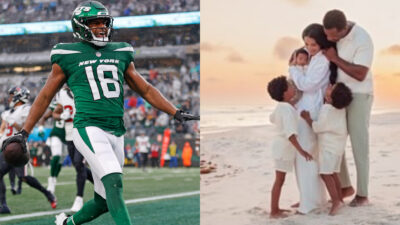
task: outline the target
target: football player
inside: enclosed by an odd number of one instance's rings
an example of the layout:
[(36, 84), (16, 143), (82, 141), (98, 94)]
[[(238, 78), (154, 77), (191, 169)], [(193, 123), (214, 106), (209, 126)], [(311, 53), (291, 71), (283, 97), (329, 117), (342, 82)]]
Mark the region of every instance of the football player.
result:
[(144, 79), (137, 71), (134, 64), (134, 50), (128, 43), (116, 42), (111, 42), (113, 20), (105, 6), (96, 1), (88, 1), (80, 4), (74, 11), (71, 19), (74, 37), (81, 41), (74, 43), (63, 43), (55, 45), (51, 52), (52, 69), (45, 85), (40, 92), (34, 102), (25, 124), (21, 132), (6, 140), (5, 148), (10, 143), (20, 143), (23, 148), (26, 139), (36, 123), (43, 114), (53, 97), (66, 81), (73, 94), (76, 110), (73, 125), (73, 141), (79, 152), (84, 156), (92, 171), (94, 182), (94, 198), (85, 203), (81, 210), (73, 215), (68, 217), (63, 213), (56, 217), (56, 224), (78, 225), (92, 220), (108, 211), (117, 225), (126, 225), (132, 223), (122, 196), (122, 168), (124, 161), (124, 137), (125, 129), (123, 121), (123, 84), (125, 83), (152, 105), (162, 111), (174, 116), (176, 120), (182, 122), (191, 119), (191, 115), (185, 114), (171, 103), (155, 88)]
[[(28, 114), (31, 107), (28, 103), (29, 101), (30, 94), (29, 90), (23, 87), (14, 87), (9, 90), (10, 102), (10, 110), (5, 111), (2, 115), (2, 119), (6, 122), (6, 136), (10, 137), (22, 129), (23, 126)], [(56, 208), (57, 202), (55, 196), (44, 188), (35, 177), (27, 175), (27, 165), (15, 168), (15, 171), (18, 177), (32, 187), (43, 193), (47, 199), (50, 203), (52, 208)], [(8, 173), (13, 167), (7, 163), (4, 159), (3, 153), (0, 154), (0, 202), (1, 204), (0, 213), (5, 214), (11, 212), (6, 202), (6, 194), (5, 196), (6, 188), (3, 179), (4, 175)]]
[[(12, 195), (21, 194), (22, 190), (22, 180), (18, 178), (18, 185), (16, 189), (15, 185), (15, 181), (16, 175), (15, 168), (11, 168), (9, 172), (8, 172), (10, 183)], [(7, 126), (7, 122), (3, 119), (3, 115), (2, 118), (2, 122), (0, 126), (0, 147), (2, 144), (4, 139), (8, 137), (7, 136), (5, 133)], [(11, 98), (8, 100), (11, 101)], [(4, 112), (1, 114), (6, 113)], [(5, 115), (7, 114), (3, 114)]]
[[(60, 162), (61, 157), (62, 153), (63, 145), (66, 144), (65, 137), (64, 120), (56, 120), (54, 119), (53, 123), (53, 127), (48, 138), (47, 137), (46, 143), (50, 148), (52, 157), (50, 163), (50, 175), (48, 178), (48, 185), (47, 190), (54, 194), (55, 192), (55, 187), (57, 182), (57, 178), (61, 170), (62, 166)], [(56, 106), (55, 101), (52, 101), (48, 109), (44, 115), (41, 119), (39, 123), (40, 123), (39, 130), (41, 130), (46, 120), (52, 117), (53, 112)]]
[(65, 131), (65, 137), (67, 145), (69, 155), (77, 173), (76, 178), (77, 190), (77, 194), (71, 209), (72, 212), (77, 212), (82, 208), (83, 204), (83, 198), (84, 190), (86, 179), (93, 183), (93, 179), (91, 171), (86, 167), (84, 163), (84, 159), (82, 155), (76, 148), (72, 140), (73, 125), (73, 121), (75, 113), (75, 106), (72, 92), (68, 87), (64, 87), (66, 88), (61, 89), (56, 96), (56, 101), (57, 105), (53, 112), (53, 117), (55, 120), (64, 121)]
[(139, 133), (140, 135), (136, 137), (136, 141), (135, 146), (138, 150), (139, 149), (140, 154), (141, 164), (143, 171), (146, 171), (145, 167), (146, 167), (148, 159), (148, 156), (150, 145), (149, 137), (147, 136), (145, 131), (144, 130), (140, 130)]

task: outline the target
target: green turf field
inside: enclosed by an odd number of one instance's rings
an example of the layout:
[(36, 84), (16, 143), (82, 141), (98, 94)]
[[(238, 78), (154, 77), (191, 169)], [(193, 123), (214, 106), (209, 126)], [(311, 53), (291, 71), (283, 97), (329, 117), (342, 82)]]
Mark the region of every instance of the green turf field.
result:
[[(164, 199), (164, 195), (183, 193), (195, 191), (199, 191), (199, 168), (194, 168), (188, 169), (184, 168), (174, 169), (150, 169), (146, 172), (133, 168), (124, 168), (124, 200), (138, 199), (161, 196), (158, 200), (148, 200), (137, 203), (131, 203), (127, 205), (133, 224), (151, 225), (188, 224), (192, 225), (199, 224), (200, 217), (199, 194), (191, 194), (187, 196)], [(30, 224), (28, 225), (54, 224), (54, 215), (16, 219), (8, 221), (3, 221), (6, 217), (37, 212), (44, 212), (53, 211), (43, 194), (23, 183), (22, 195), (13, 196), (9, 190), (9, 185), (8, 176), (5, 176), (5, 182), (7, 186), (7, 201), (12, 213), (7, 215), (0, 215), (0, 224)], [(56, 210), (63, 209), (69, 209), (72, 205), (76, 194), (75, 171), (72, 167), (62, 168), (62, 170), (57, 181), (56, 194), (58, 201), (58, 205)], [(47, 187), (47, 179), (49, 172), (49, 168), (34, 168), (34, 176), (39, 179), (43, 186)], [(86, 224), (114, 224), (108, 212), (94, 221)], [(87, 181), (84, 198), (86, 202), (93, 197), (93, 185)]]

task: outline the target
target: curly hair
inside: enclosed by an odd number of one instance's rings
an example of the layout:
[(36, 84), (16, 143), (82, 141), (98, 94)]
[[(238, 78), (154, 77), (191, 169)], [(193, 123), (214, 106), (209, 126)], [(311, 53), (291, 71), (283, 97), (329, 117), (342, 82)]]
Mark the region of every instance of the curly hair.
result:
[(280, 76), (273, 79), (269, 82), (267, 86), (267, 90), (271, 98), (275, 100), (280, 102), (283, 101), (284, 97), (284, 92), (287, 91), (288, 87), (288, 85), (287, 78), (284, 76)]
[(333, 106), (338, 109), (342, 109), (346, 107), (350, 104), (353, 99), (351, 90), (345, 84), (341, 82), (340, 82), (338, 83), (337, 83), (331, 93), (332, 105)]

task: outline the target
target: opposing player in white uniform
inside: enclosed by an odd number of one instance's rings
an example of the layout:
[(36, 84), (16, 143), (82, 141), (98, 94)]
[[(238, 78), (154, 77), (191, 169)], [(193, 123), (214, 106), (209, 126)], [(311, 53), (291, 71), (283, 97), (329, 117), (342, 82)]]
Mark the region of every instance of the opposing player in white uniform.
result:
[[(29, 113), (31, 107), (28, 103), (30, 95), (29, 90), (25, 88), (21, 87), (14, 87), (9, 90), (10, 100), (10, 110), (6, 111), (2, 114), (2, 118), (6, 123), (7, 128), (5, 133), (7, 137), (11, 137), (16, 133), (21, 130)], [(17, 176), (23, 181), (27, 183), (30, 186), (36, 189), (44, 194), (50, 203), (52, 208), (56, 208), (57, 202), (55, 196), (44, 188), (35, 177), (27, 175), (27, 165), (15, 168)], [(3, 179), (4, 175), (8, 173), (13, 167), (7, 163), (4, 159), (2, 152), (0, 155), (0, 202), (1, 204), (0, 213), (4, 214), (11, 212), (7, 205), (6, 200), (6, 194), (5, 196), (6, 188)]]
[[(18, 180), (18, 185), (19, 186), (15, 187), (15, 181), (16, 175), (15, 168), (12, 168), (9, 172), (9, 177), (12, 195), (21, 194), (22, 190), (22, 181), (19, 177)], [(8, 128), (6, 120), (4, 120), (5, 115), (10, 112), (6, 111), (4, 111), (2, 116), (0, 128), (0, 146), (2, 146), (3, 141), (5, 138), (9, 137), (10, 133), (9, 135), (10, 130)], [(11, 101), (11, 99), (8, 100)]]
[(149, 137), (145, 135), (145, 131), (143, 130), (140, 131), (140, 136), (137, 136), (136, 139), (136, 148), (139, 149), (141, 161), (142, 162), (141, 165), (144, 172), (148, 160), (148, 156), (150, 145)]
[(56, 120), (60, 120), (64, 121), (65, 133), (65, 138), (67, 145), (69, 155), (77, 173), (76, 178), (77, 192), (75, 200), (72, 207), (71, 206), (71, 211), (76, 212), (82, 208), (83, 204), (83, 198), (84, 190), (86, 179), (93, 183), (93, 179), (91, 171), (86, 167), (84, 163), (84, 159), (82, 155), (76, 148), (72, 140), (73, 125), (73, 121), (75, 113), (75, 105), (72, 92), (68, 87), (64, 87), (66, 88), (61, 89), (56, 96), (56, 107), (53, 112), (53, 118)]

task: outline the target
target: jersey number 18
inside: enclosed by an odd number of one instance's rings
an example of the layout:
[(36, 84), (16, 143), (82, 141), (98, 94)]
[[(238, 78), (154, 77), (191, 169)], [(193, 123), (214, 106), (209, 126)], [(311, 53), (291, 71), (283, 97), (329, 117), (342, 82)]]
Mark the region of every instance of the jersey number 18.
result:
[[(115, 98), (119, 97), (120, 93), (120, 86), (118, 82), (118, 68), (114, 65), (106, 65), (102, 64), (97, 66), (97, 71), (96, 71), (98, 79), (100, 82), (100, 84), (104, 97), (109, 98)], [(97, 100), (101, 98), (98, 86), (97, 85), (94, 76), (92, 66), (86, 66), (85, 69), (94, 100)], [(111, 72), (112, 74), (112, 78), (105, 78), (104, 76), (104, 72)], [(116, 90), (110, 90), (108, 85), (110, 84), (114, 85), (115, 89)]]

